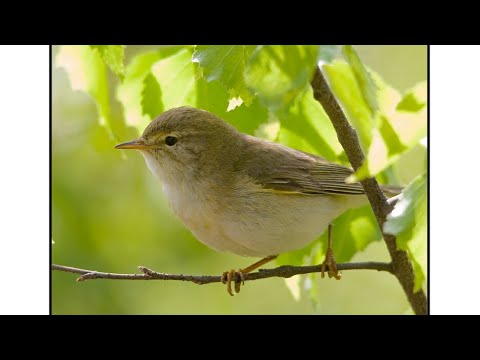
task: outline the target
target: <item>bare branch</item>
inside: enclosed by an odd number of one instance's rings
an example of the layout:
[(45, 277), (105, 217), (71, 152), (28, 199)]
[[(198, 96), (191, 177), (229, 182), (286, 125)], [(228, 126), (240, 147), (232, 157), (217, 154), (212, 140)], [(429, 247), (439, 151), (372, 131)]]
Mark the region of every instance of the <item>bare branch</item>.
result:
[[(393, 204), (388, 203), (375, 178), (366, 178), (361, 182), (376, 217), (392, 260), (393, 272), (401, 284), (413, 309), (416, 314), (427, 314), (427, 307), (426, 296), (422, 289), (414, 294), (414, 272), (411, 264), (405, 251), (398, 250), (396, 244), (396, 237), (388, 234), (383, 233), (383, 225), (388, 214), (393, 208)], [(328, 115), (336, 131), (338, 139), (344, 149), (347, 156), (354, 170), (357, 170), (363, 163), (365, 158), (360, 146), (356, 132), (350, 124), (330, 89), (325, 78), (317, 66), (311, 84), (315, 99), (320, 102), (323, 108)]]
[[(81, 281), (97, 279), (124, 280), (167, 280), (186, 281), (201, 285), (204, 284), (217, 283), (221, 282), (221, 276), (209, 275), (196, 275), (170, 274), (157, 272), (142, 266), (137, 267), (143, 273), (137, 274), (123, 274), (102, 272), (77, 268), (54, 264), (52, 264), (52, 270), (74, 273), (82, 275), (76, 281)], [(251, 273), (245, 275), (245, 281), (257, 280), (274, 277), (287, 278), (297, 275), (304, 274), (321, 272), (321, 265), (309, 266), (294, 266), (286, 265), (271, 269), (261, 269), (257, 272)], [(384, 271), (394, 273), (391, 264), (380, 262), (359, 262), (357, 263), (349, 263), (337, 264), (338, 270), (371, 270)]]

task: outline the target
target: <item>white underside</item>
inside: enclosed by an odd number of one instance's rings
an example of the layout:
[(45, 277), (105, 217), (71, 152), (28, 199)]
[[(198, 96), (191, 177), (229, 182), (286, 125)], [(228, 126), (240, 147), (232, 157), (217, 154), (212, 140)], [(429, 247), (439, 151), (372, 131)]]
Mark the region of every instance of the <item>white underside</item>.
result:
[(148, 155), (142, 152), (149, 168), (162, 182), (164, 192), (173, 211), (201, 242), (218, 251), (225, 251), (244, 256), (262, 257), (279, 254), (301, 248), (317, 238), (321, 235), (329, 223), (348, 208), (358, 206), (366, 202), (366, 197), (362, 195), (345, 196), (280, 194), (271, 192), (254, 192), (250, 189), (238, 191), (231, 197), (227, 196), (220, 202), (210, 202), (202, 189), (188, 186), (178, 179), (171, 179), (163, 173), (157, 162)]
[[(222, 251), (226, 251), (245, 256), (257, 256), (262, 257), (279, 254), (301, 248), (305, 246), (320, 236), (331, 221), (347, 209), (346, 198), (333, 196), (300, 196), (285, 194), (281, 195), (265, 193), (257, 193), (257, 200), (249, 203), (244, 203), (240, 211), (229, 210), (221, 214), (204, 208), (200, 216), (184, 216), (184, 221), (198, 239), (210, 247)], [(363, 196), (358, 196), (359, 203), (364, 201)]]

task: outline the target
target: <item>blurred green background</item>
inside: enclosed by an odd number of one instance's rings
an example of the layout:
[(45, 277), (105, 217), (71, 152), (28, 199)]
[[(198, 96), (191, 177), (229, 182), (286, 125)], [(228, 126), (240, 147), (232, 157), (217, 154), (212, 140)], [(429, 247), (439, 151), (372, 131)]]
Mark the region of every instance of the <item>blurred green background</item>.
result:
[[(133, 273), (139, 264), (163, 272), (193, 274), (218, 274), (227, 269), (244, 267), (257, 260), (214, 251), (197, 241), (168, 208), (159, 184), (146, 167), (140, 153), (114, 150), (104, 128), (99, 125), (96, 106), (86, 94), (72, 90), (65, 71), (54, 64), (58, 47), (54, 47), (52, 61), (53, 112), (52, 135), (52, 221), (54, 245), (52, 251), (53, 263), (103, 271)], [(341, 281), (313, 277), (318, 286), (318, 302), (314, 305), (307, 295), (296, 301), (285, 285), (285, 280), (275, 278), (247, 283), (238, 296), (229, 297), (223, 285), (215, 284), (200, 286), (190, 283), (157, 281), (122, 281), (100, 280), (77, 283), (73, 274), (53, 272), (52, 296), (53, 314), (330, 314), (393, 314), (411, 313), (400, 285), (391, 274), (371, 271), (346, 271)], [(427, 77), (427, 46), (356, 46), (359, 55), (365, 64), (373, 69), (401, 93)], [(388, 261), (389, 257), (383, 242), (374, 242), (351, 261)], [(126, 64), (134, 55), (152, 49), (152, 46), (126, 46)], [(122, 117), (122, 107), (113, 97), (113, 116)], [(414, 149), (401, 157), (400, 162), (406, 163), (417, 155)], [(125, 140), (138, 136), (137, 131), (130, 127)]]

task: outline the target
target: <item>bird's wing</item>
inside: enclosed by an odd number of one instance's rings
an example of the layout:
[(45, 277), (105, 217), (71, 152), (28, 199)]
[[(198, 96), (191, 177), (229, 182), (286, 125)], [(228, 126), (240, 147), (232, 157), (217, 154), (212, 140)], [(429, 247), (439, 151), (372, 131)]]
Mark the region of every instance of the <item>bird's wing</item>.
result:
[(248, 173), (255, 183), (261, 186), (261, 189), (269, 191), (276, 191), (285, 193), (308, 194), (329, 194), (333, 195), (338, 194), (364, 194), (364, 191), (360, 183), (346, 184), (345, 179), (353, 173), (352, 169), (338, 164), (332, 163), (318, 156), (274, 144), (264, 156), (264, 160), (268, 160), (268, 166), (260, 167), (258, 163), (252, 159), (248, 168)]
[(300, 167), (279, 168), (273, 175), (264, 177), (260, 182), (263, 188), (283, 192), (307, 194), (364, 194), (364, 191), (360, 183), (346, 184), (344, 180), (354, 172), (343, 166), (331, 163), (323, 163), (317, 162), (306, 168)]

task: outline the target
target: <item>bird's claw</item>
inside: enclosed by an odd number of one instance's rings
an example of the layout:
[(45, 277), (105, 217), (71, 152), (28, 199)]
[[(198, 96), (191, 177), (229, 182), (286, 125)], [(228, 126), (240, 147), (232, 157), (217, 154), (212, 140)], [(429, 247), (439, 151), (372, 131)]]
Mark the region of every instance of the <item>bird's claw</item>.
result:
[(329, 248), (326, 253), (324, 261), (322, 262), (321, 271), (321, 277), (324, 278), (325, 274), (324, 274), (328, 267), (328, 274), (329, 278), (335, 277), (334, 278), (340, 281), (341, 277), (341, 273), (339, 273), (336, 264), (333, 254), (333, 249)]
[(229, 270), (231, 271), (226, 271), (222, 273), (221, 280), (222, 283), (227, 285), (227, 291), (231, 296), (235, 296), (232, 290), (232, 280), (234, 283), (234, 287), (235, 293), (239, 293), (240, 291), (241, 285), (244, 285), (245, 278), (244, 275), (241, 270)]

